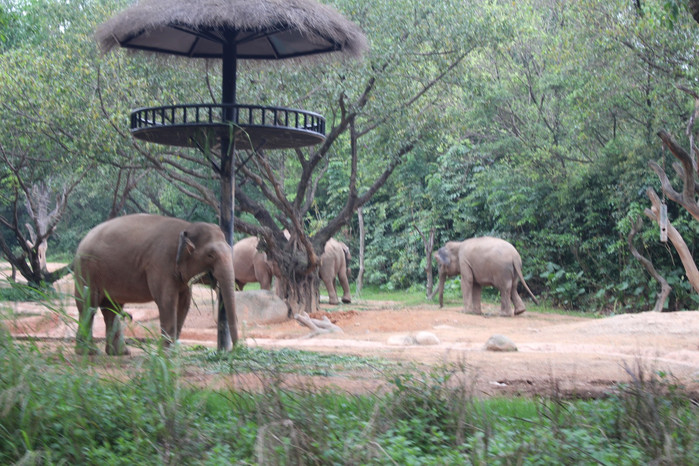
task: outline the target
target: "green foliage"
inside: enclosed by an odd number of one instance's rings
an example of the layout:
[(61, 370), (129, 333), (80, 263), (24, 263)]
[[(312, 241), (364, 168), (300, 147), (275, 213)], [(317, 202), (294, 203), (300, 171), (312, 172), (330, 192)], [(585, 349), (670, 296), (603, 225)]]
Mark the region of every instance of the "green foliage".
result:
[[(631, 225), (648, 204), (645, 188), (659, 185), (646, 163), (655, 159), (670, 172), (674, 159), (661, 148), (656, 132), (664, 128), (681, 139), (693, 101), (675, 85), (696, 83), (699, 31), (684, 2), (674, 0), (547, 2), (380, 1), (336, 0), (331, 3), (365, 30), (372, 45), (368, 57), (362, 62), (304, 65), (282, 63), (272, 69), (241, 68), (238, 93), (242, 102), (313, 108), (326, 116), (330, 128), (340, 119), (340, 100), (349, 112), (372, 81), (367, 103), (356, 116), (360, 157), (356, 185), (361, 196), (407, 142), (413, 145), (384, 186), (364, 207), (367, 228), (364, 284), (386, 290), (423, 289), (426, 266), (436, 266), (425, 254), (425, 236), (434, 231), (436, 249), (447, 241), (488, 234), (512, 241), (521, 253), (528, 283), (535, 293), (558, 306), (595, 312), (637, 312), (652, 308), (658, 287), (629, 253), (625, 240)], [(210, 100), (220, 72), (216, 64), (159, 60), (120, 52), (101, 57), (93, 38), (94, 28), (129, 2), (29, 0), (0, 0), (0, 145), (13, 165), (25, 160), (17, 176), (6, 163), (0, 164), (0, 216), (10, 218), (18, 205), (18, 226), (26, 223), (22, 195), (14, 196), (19, 184), (50, 178), (58, 190), (88, 172), (70, 198), (68, 210), (50, 240), (49, 254), (70, 257), (86, 231), (112, 214), (149, 211), (195, 220), (216, 221), (214, 208), (185, 194), (215, 192), (217, 182), (198, 151), (184, 151), (174, 154), (152, 145), (134, 146), (125, 121), (133, 106)], [(303, 222), (313, 234), (344, 208), (349, 191), (349, 137), (345, 134), (334, 144), (317, 182), (316, 196)], [(699, 303), (684, 275), (675, 251), (657, 242), (657, 226), (646, 223), (634, 242), (673, 286), (669, 309), (696, 308)], [(293, 201), (302, 167), (296, 156), (268, 151), (269, 160), (280, 172), (284, 190)], [(694, 252), (697, 248), (697, 221), (669, 202), (670, 218)], [(168, 156), (198, 188), (188, 189), (154, 169)], [(354, 258), (351, 264), (356, 277), (358, 242), (355, 222), (345, 232)], [(273, 211), (275, 207), (247, 183), (238, 184), (250, 197)], [(12, 230), (3, 226), (0, 233), (15, 254), (21, 254)], [(139, 181), (120, 206), (116, 205), (128, 181)], [(238, 219), (255, 224), (254, 216), (246, 214)]]
[(39, 287), (29, 286), (25, 284), (7, 281), (8, 287), (0, 287), (0, 302), (6, 301), (13, 302), (24, 302), (28, 301), (39, 302), (46, 302), (56, 297), (56, 291), (48, 285)]
[(699, 419), (696, 405), (681, 392), (681, 388), (675, 382), (670, 374), (646, 366), (638, 359), (633, 366), (624, 366), (632, 381), (622, 385), (618, 394), (613, 398), (615, 411), (610, 418), (617, 421), (608, 427), (608, 433), (619, 441), (638, 445), (645, 456), (657, 458), (661, 464), (689, 464), (687, 459), (699, 456), (699, 445), (697, 445), (697, 432), (699, 432)]
[[(325, 357), (306, 352), (274, 351), (240, 348), (231, 356), (217, 356), (204, 350), (166, 352), (145, 346), (143, 355), (126, 359), (77, 357), (72, 354), (48, 353), (29, 343), (15, 342), (0, 326), (0, 462), (111, 464), (387, 464), (522, 464), (691, 464), (697, 453), (697, 409), (667, 374), (650, 372), (640, 366), (629, 370), (632, 382), (619, 388), (616, 396), (602, 400), (563, 400), (555, 396), (532, 399), (478, 399), (471, 388), (473, 377), (465, 364), (433, 368), (429, 373), (397, 367), (385, 371), (388, 389), (380, 394), (356, 395), (309, 386), (293, 390), (286, 387), (283, 366), (309, 366), (304, 373), (324, 373)], [(260, 391), (200, 389), (186, 384), (183, 374), (194, 369), (213, 377), (224, 377), (246, 362), (264, 382)], [(356, 361), (349, 366), (375, 364), (376, 360)], [(337, 355), (338, 371), (348, 361)]]
[(240, 345), (231, 354), (223, 354), (211, 349), (196, 348), (183, 354), (185, 362), (205, 368), (208, 372), (217, 374), (246, 373), (295, 374), (332, 376), (345, 371), (369, 366), (377, 370), (385, 370), (394, 365), (390, 362), (377, 358), (367, 358), (348, 355), (322, 354), (312, 352), (288, 349), (273, 351)]

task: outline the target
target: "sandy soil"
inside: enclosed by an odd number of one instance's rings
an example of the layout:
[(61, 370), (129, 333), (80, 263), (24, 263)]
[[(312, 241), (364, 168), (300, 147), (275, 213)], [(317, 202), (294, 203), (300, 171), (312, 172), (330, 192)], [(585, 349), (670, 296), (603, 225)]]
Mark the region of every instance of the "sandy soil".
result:
[[(440, 309), (435, 303), (406, 308), (391, 302), (357, 301), (349, 305), (329, 306), (326, 299), (322, 305), (325, 314), (343, 329), (342, 333), (326, 334), (308, 338), (309, 330), (292, 320), (275, 325), (259, 325), (241, 322), (241, 334), (246, 345), (268, 348), (291, 348), (315, 351), (369, 356), (410, 362), (425, 370), (440, 364), (457, 363), (466, 369), (466, 375), (476, 391), (485, 396), (520, 394), (547, 394), (555, 390), (567, 394), (585, 397), (603, 396), (612, 392), (616, 384), (630, 380), (628, 369), (640, 365), (647, 371), (663, 371), (670, 380), (683, 386), (695, 398), (699, 398), (699, 311), (627, 314), (603, 318), (589, 318), (528, 312), (514, 318), (498, 317), (496, 304), (484, 304), (485, 316), (462, 314), (458, 305)], [(52, 343), (72, 346), (77, 313), (70, 298), (54, 304), (66, 310), (62, 315), (34, 303), (2, 304), (14, 318), (3, 321), (16, 337), (40, 337)], [(180, 344), (216, 346), (214, 298), (208, 289), (196, 287), (195, 300), (183, 330)], [(315, 377), (310, 381), (298, 376), (289, 376), (288, 385), (311, 383), (319, 387), (331, 386), (352, 392), (379, 391), (386, 383), (386, 376), (368, 366), (363, 370), (339, 374), (331, 377)], [(157, 310), (153, 303), (127, 307), (134, 319), (127, 329), (127, 336), (139, 338), (158, 335)], [(253, 375), (223, 378), (206, 374), (194, 367), (186, 371), (193, 384), (253, 388), (264, 382)], [(485, 342), (494, 334), (503, 334), (517, 345), (517, 352), (485, 351)], [(431, 332), (439, 339), (438, 345), (398, 344), (402, 337), (414, 335), (421, 331)], [(99, 317), (95, 319), (95, 337), (104, 337), (104, 324)], [(70, 280), (66, 279), (59, 285), (64, 291), (70, 291)], [(135, 350), (129, 358), (139, 357)]]

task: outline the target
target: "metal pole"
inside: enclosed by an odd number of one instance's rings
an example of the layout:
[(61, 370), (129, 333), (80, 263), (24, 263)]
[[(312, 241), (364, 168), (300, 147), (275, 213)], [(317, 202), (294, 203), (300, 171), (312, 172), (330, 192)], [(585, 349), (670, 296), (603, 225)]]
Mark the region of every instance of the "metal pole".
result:
[[(233, 131), (234, 115), (233, 106), (236, 100), (237, 47), (235, 41), (236, 31), (227, 31), (224, 37), (222, 67), (222, 90), (223, 120), (231, 123), (230, 131), (221, 136), (221, 175), (220, 224), (229, 245), (233, 246), (235, 191), (234, 160), (235, 150), (235, 139)], [(238, 335), (230, 335), (227, 314), (220, 295), (219, 300), (217, 343), (218, 351), (229, 350), (237, 341)]]

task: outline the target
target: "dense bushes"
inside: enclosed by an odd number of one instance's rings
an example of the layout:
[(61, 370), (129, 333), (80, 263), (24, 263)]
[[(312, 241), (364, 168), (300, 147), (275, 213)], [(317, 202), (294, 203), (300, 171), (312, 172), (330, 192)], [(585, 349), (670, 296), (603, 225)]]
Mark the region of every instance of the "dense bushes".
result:
[[(595, 312), (641, 312), (653, 307), (659, 287), (630, 253), (627, 238), (632, 222), (639, 218), (644, 219), (644, 227), (634, 240), (636, 246), (672, 284), (674, 291), (666, 309), (695, 309), (699, 303), (693, 296), (675, 249), (660, 243), (658, 227), (643, 215), (643, 208), (649, 205), (644, 189), (655, 181), (643, 169), (644, 161), (636, 158), (631, 161), (614, 154), (568, 174), (565, 182), (555, 183), (550, 179), (526, 173), (515, 165), (504, 163), (487, 166), (476, 161), (466, 162), (473, 156), (467, 148), (459, 146), (437, 158), (427, 176), (408, 171), (412, 166), (401, 167), (390, 192), (400, 192), (404, 184), (419, 184), (424, 177), (425, 186), (415, 190), (425, 192), (421, 207), (437, 212), (426, 220), (417, 214), (417, 206), (396, 205), (396, 196), (379, 197), (367, 210), (369, 218), (365, 282), (389, 289), (416, 287), (424, 289), (425, 280), (423, 243), (416, 229), (434, 227), (436, 231), (435, 250), (447, 241), (485, 235), (498, 236), (513, 243), (522, 255), (525, 278), (535, 294), (548, 300), (557, 307)], [(697, 223), (682, 209), (669, 202), (669, 214), (674, 226), (683, 234), (692, 252), (699, 246), (696, 239)], [(418, 193), (409, 197), (416, 205)], [(356, 251), (356, 239), (351, 245)], [(440, 195), (431, 195), (437, 189)]]
[[(689, 13), (666, 0), (560, 2), (554, 7), (539, 0), (512, 2), (371, 2), (335, 0), (329, 2), (362, 27), (373, 46), (363, 65), (352, 63), (335, 67), (241, 73), (240, 97), (254, 103), (309, 104), (327, 117), (329, 128), (344, 113), (360, 112), (352, 120), (360, 142), (352, 149), (349, 136), (339, 138), (313, 177), (314, 197), (303, 200), (313, 206), (303, 220), (310, 234), (324, 227), (345, 207), (351, 188), (361, 197), (386, 167), (383, 161), (400, 153), (400, 164), (364, 209), (367, 235), (364, 283), (389, 289), (424, 288), (426, 260), (421, 235), (435, 231), (436, 248), (448, 240), (488, 234), (511, 241), (521, 252), (530, 288), (556, 305), (588, 311), (635, 312), (651, 309), (658, 288), (631, 256), (625, 243), (630, 225), (648, 205), (644, 189), (660, 185), (647, 163), (655, 159), (671, 174), (672, 159), (655, 135), (661, 128), (673, 133), (682, 145), (693, 100), (677, 88), (696, 83), (699, 28)], [(93, 40), (94, 28), (128, 2), (29, 0), (0, 11), (0, 51), (0, 95), (3, 102), (0, 136), (7, 163), (0, 165), (0, 217), (18, 220), (0, 228), (0, 236), (18, 258), (24, 255), (25, 196), (13, 196), (19, 185), (51, 180), (55, 197), (82, 172), (89, 173), (70, 196), (69, 205), (49, 242), (49, 255), (69, 261), (81, 236), (112, 213), (150, 211), (195, 220), (216, 221), (216, 213), (201, 201), (218, 181), (197, 169), (201, 153), (187, 151), (166, 164), (154, 148), (134, 147), (123, 120), (132, 106), (147, 102), (195, 102), (210, 97), (210, 70), (191, 66), (155, 66), (150, 57), (99, 56)], [(695, 309), (699, 303), (685, 280), (674, 250), (658, 243), (657, 228), (647, 220), (635, 243), (674, 287), (668, 309)], [(293, 153), (269, 152), (275, 175), (293, 204), (301, 169)], [(697, 246), (697, 222), (669, 202), (670, 218), (694, 251)], [(262, 207), (275, 205), (241, 177), (237, 186)], [(358, 230), (355, 217), (349, 230), (338, 233), (351, 246), (357, 272)], [(349, 181), (351, 150), (362, 153), (356, 179)], [(271, 209), (270, 216), (283, 219), (289, 212)], [(256, 223), (250, 211), (237, 218)], [(197, 180), (198, 185), (178, 184), (174, 180)], [(370, 88), (369, 106), (349, 104), (364, 101)], [(152, 150), (150, 162), (141, 157), (143, 150)], [(181, 166), (181, 171), (167, 172), (169, 165)], [(309, 91), (311, 81), (323, 92)], [(420, 106), (410, 105), (421, 95)]]

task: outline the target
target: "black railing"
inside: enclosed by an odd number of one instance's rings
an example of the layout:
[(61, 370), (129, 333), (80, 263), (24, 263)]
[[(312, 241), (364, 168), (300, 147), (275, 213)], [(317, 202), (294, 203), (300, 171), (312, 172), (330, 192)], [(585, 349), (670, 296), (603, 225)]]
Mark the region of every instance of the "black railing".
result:
[(295, 109), (249, 105), (199, 104), (185, 104), (179, 105), (141, 108), (134, 110), (131, 115), (131, 131), (167, 126), (207, 126), (232, 124), (242, 127), (260, 127), (288, 129), (313, 132), (321, 135), (325, 135), (325, 119), (319, 114)]

